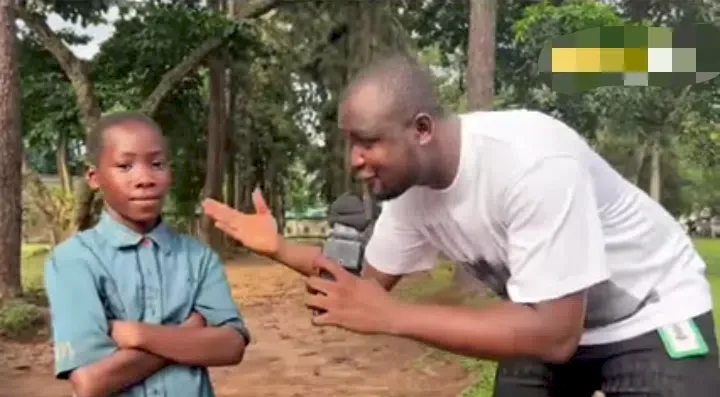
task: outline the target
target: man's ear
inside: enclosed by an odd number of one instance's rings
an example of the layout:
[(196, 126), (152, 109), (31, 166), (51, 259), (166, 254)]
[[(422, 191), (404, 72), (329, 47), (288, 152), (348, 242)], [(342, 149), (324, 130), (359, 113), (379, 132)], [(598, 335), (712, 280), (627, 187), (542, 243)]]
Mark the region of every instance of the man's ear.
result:
[(420, 113), (415, 116), (413, 121), (413, 125), (418, 143), (423, 146), (428, 144), (432, 141), (433, 137), (434, 129), (434, 123), (431, 116), (426, 113)]
[(94, 190), (95, 190), (99, 189), (99, 185), (97, 179), (97, 172), (95, 167), (93, 166), (89, 166), (88, 170), (86, 172), (86, 179), (90, 188)]

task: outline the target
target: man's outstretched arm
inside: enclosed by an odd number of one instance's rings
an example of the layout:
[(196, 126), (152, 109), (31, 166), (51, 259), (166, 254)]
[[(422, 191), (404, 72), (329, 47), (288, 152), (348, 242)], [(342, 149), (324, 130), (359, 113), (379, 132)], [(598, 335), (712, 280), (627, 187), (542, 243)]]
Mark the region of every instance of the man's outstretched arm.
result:
[[(207, 199), (202, 203), (205, 214), (213, 220), (218, 228), (253, 251), (283, 264), (304, 276), (308, 277), (316, 274), (312, 263), (323, 253), (321, 247), (316, 245), (295, 243), (284, 238), (277, 230), (276, 222), (260, 193), (256, 191), (253, 196), (256, 214), (243, 213), (225, 204), (213, 199)], [(371, 267), (365, 262), (363, 268), (363, 277), (375, 280), (389, 290), (400, 280), (401, 275), (391, 275), (380, 272)]]

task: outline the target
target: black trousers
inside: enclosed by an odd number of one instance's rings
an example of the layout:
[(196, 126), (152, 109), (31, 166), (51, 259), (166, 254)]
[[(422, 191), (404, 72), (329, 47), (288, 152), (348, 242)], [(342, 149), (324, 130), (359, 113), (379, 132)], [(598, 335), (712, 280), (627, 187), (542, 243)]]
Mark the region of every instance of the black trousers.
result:
[(591, 397), (596, 390), (602, 391), (608, 397), (720, 397), (720, 360), (712, 313), (707, 313), (694, 319), (710, 350), (707, 356), (681, 359), (670, 358), (658, 333), (654, 331), (626, 341), (601, 345), (580, 346), (570, 363), (559, 365), (551, 365), (531, 360), (512, 360), (500, 362), (497, 370), (494, 397)]

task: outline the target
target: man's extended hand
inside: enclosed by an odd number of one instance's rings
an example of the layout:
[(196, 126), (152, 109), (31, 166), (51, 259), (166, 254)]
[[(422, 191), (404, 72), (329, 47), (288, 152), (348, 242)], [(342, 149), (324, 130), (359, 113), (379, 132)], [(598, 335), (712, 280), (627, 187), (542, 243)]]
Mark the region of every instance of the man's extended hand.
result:
[(326, 312), (313, 317), (312, 321), (314, 325), (329, 325), (341, 327), (359, 333), (392, 333), (398, 320), (397, 314), (403, 303), (396, 300), (382, 287), (374, 280), (360, 278), (350, 273), (327, 257), (321, 256), (316, 259), (315, 265), (318, 271), (326, 271), (333, 275), (334, 281), (315, 276), (308, 278), (307, 283), (308, 289), (311, 293), (306, 302), (307, 307), (324, 310)]
[(274, 256), (279, 250), (282, 238), (278, 233), (277, 223), (259, 190), (255, 190), (252, 196), (256, 214), (248, 214), (240, 212), (222, 203), (212, 199), (203, 200), (203, 212), (215, 222), (215, 226), (234, 239), (241, 243), (247, 248), (263, 255)]

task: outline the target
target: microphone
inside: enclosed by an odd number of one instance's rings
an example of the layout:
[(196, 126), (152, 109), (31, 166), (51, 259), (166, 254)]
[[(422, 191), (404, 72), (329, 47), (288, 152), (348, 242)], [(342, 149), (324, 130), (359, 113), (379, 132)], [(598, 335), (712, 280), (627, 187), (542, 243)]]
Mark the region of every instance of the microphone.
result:
[[(364, 258), (364, 251), (366, 243), (364, 233), (371, 221), (366, 214), (363, 202), (359, 196), (349, 193), (345, 193), (336, 199), (330, 206), (328, 212), (328, 220), (331, 227), (331, 231), (322, 248), (322, 254), (337, 263), (352, 274), (360, 275)], [(326, 271), (321, 271), (320, 277), (334, 281), (333, 275)], [(322, 310), (315, 310), (315, 314), (322, 314)]]

